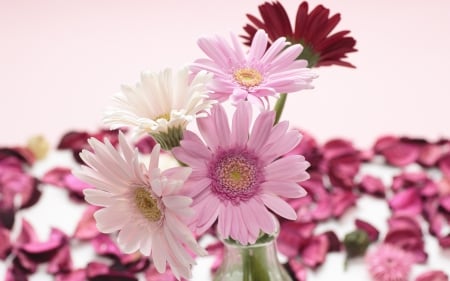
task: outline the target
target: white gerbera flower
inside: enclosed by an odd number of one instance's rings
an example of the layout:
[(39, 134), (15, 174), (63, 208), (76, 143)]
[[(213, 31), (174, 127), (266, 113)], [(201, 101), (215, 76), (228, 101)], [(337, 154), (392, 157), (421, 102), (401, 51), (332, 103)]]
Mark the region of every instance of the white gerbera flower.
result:
[(209, 91), (206, 85), (211, 79), (212, 75), (204, 71), (192, 76), (188, 70), (188, 66), (177, 70), (173, 70), (168, 68), (160, 72), (143, 72), (141, 75), (141, 82), (134, 87), (126, 86), (122, 86), (122, 92), (120, 92), (113, 97), (114, 104), (106, 110), (105, 115), (103, 120), (105, 124), (110, 126), (110, 129), (117, 129), (124, 126), (129, 126), (134, 128), (137, 134), (150, 133), (164, 149), (170, 149), (178, 144), (188, 123), (201, 116), (203, 111), (209, 108), (214, 101), (208, 99)]
[(190, 206), (192, 202), (191, 198), (181, 195), (180, 191), (186, 179), (191, 174), (191, 167), (177, 167), (161, 172), (158, 166), (160, 146), (156, 145), (152, 152), (148, 168), (140, 161), (138, 150), (133, 148), (125, 139), (124, 135), (119, 133), (119, 146), (117, 150), (107, 139), (104, 144), (93, 137), (88, 141), (94, 151), (83, 150), (80, 155), (86, 165), (74, 173), (78, 178), (96, 187), (84, 191), (86, 201), (93, 205), (103, 207), (94, 214), (99, 231), (106, 233), (112, 233), (118, 231), (117, 241), (122, 250), (127, 253), (132, 253), (139, 250), (142, 254), (152, 257), (156, 268), (159, 272), (164, 272), (168, 263), (176, 277), (190, 278), (192, 265), (196, 264), (189, 251), (199, 255), (207, 254), (198, 244), (186, 223), (193, 211)]

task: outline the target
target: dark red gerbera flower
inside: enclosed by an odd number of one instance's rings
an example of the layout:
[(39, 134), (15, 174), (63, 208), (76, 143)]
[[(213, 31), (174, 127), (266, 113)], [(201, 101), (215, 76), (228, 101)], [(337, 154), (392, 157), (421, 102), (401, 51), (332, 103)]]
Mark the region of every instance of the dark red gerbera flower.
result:
[(334, 65), (339, 65), (349, 67), (355, 67), (348, 62), (342, 60), (347, 57), (347, 53), (358, 51), (355, 48), (356, 41), (352, 36), (347, 36), (350, 31), (346, 30), (330, 34), (340, 21), (340, 14), (335, 14), (330, 17), (330, 10), (321, 5), (317, 6), (308, 14), (308, 2), (302, 2), (298, 8), (295, 23), (295, 27), (293, 31), (287, 12), (284, 7), (278, 2), (265, 2), (258, 7), (262, 18), (261, 20), (252, 15), (246, 14), (251, 23), (247, 24), (244, 29), (247, 34), (240, 36), (245, 39), (245, 44), (250, 45), (255, 33), (259, 29), (264, 29), (272, 42), (281, 37), (286, 37), (289, 42), (302, 44), (304, 49), (298, 59), (307, 59), (310, 67), (316, 67)]

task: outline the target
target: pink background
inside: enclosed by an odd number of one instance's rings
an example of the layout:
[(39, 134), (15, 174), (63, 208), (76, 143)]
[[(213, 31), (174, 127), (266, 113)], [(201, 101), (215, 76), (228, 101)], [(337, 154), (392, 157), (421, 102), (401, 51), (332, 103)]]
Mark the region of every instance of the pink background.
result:
[[(56, 145), (60, 137), (69, 130), (96, 130), (101, 124), (102, 113), (121, 84), (135, 84), (142, 70), (158, 71), (167, 66), (180, 67), (203, 55), (195, 43), (198, 36), (216, 33), (224, 35), (231, 31), (242, 35), (242, 27), (246, 22), (245, 13), (258, 14), (256, 7), (264, 1), (214, 1), (210, 0), (180, 1), (171, 0), (157, 1), (120, 0), (116, 1), (58, 1), (54, 0), (28, 1), (12, 1), (0, 0), (0, 83), (1, 87), (0, 118), (1, 126), (0, 145), (24, 144), (31, 135), (44, 134), (52, 144)], [(370, 146), (378, 135), (390, 133), (435, 139), (450, 136), (449, 114), (450, 16), (450, 0), (430, 1), (414, 0), (390, 1), (324, 0), (308, 2), (313, 6), (320, 3), (330, 8), (333, 13), (341, 13), (342, 19), (338, 29), (350, 29), (357, 40), (357, 53), (350, 54), (349, 61), (356, 65), (357, 69), (334, 67), (316, 69), (320, 77), (314, 82), (316, 89), (290, 95), (284, 117), (290, 120), (292, 125), (306, 129), (321, 141), (334, 137), (346, 137), (363, 146)], [(288, 8), (292, 19), (300, 1), (284, 0), (283, 4)]]

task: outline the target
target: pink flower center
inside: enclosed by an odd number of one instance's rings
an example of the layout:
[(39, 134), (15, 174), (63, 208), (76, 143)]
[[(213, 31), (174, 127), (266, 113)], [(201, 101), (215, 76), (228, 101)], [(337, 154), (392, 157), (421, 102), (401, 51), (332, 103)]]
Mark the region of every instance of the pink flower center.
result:
[(237, 70), (233, 72), (233, 76), (236, 81), (241, 85), (245, 87), (253, 87), (258, 85), (262, 82), (263, 78), (262, 74), (257, 70), (256, 69), (245, 67), (247, 68), (242, 68)]
[(224, 200), (231, 201), (236, 204), (242, 201), (246, 201), (252, 197), (259, 189), (259, 185), (262, 180), (262, 173), (258, 163), (258, 158), (247, 151), (239, 150), (233, 150), (231, 151), (225, 151), (221, 152), (217, 155), (216, 160), (211, 167), (209, 173), (210, 177), (212, 180), (212, 191), (222, 199)]

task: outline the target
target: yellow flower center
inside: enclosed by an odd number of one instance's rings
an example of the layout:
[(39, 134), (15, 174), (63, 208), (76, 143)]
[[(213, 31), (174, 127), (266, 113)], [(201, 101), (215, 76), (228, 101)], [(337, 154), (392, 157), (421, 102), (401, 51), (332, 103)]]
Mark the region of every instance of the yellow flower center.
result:
[(262, 74), (258, 71), (252, 68), (242, 68), (235, 71), (234, 70), (233, 76), (236, 81), (241, 85), (245, 87), (253, 87), (258, 85), (262, 82), (263, 78)]
[(162, 119), (164, 119), (168, 121), (170, 120), (170, 113), (164, 113), (160, 115), (155, 118), (155, 120)]
[(134, 196), (135, 194), (135, 203), (137, 208), (142, 214), (145, 218), (152, 222), (155, 222), (160, 220), (162, 216), (161, 210), (160, 210), (158, 206), (157, 201), (144, 187), (140, 187), (135, 190)]

